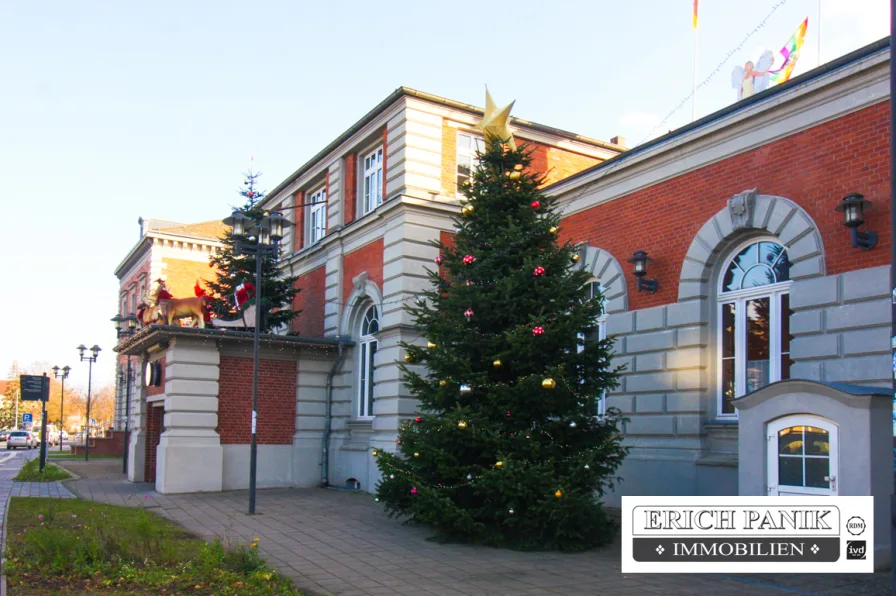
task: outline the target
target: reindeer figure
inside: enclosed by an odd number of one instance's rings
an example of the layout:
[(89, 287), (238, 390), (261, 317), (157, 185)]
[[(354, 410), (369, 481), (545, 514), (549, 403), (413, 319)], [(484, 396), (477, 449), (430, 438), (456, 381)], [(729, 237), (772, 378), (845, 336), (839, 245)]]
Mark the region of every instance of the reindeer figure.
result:
[(205, 328), (206, 297), (201, 296), (182, 298), (174, 298), (167, 289), (164, 279), (158, 279), (157, 288), (150, 300), (157, 306), (152, 307), (153, 321), (157, 320), (163, 324), (173, 325), (174, 321), (190, 317), (199, 328)]

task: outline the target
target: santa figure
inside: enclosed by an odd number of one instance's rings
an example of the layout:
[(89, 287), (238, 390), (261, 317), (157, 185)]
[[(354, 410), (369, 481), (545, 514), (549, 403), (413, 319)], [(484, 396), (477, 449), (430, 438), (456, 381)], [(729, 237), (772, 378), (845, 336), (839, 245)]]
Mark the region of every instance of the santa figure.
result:
[(237, 286), (234, 296), (235, 305), (237, 310), (241, 310), (243, 305), (250, 299), (255, 296), (255, 286), (249, 283), (243, 283)]

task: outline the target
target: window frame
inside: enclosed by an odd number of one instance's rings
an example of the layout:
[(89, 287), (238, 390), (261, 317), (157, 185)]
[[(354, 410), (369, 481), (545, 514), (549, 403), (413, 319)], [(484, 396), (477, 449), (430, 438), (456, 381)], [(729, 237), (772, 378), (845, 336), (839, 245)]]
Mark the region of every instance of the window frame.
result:
[[(715, 302), (716, 313), (715, 326), (716, 341), (715, 352), (716, 382), (716, 420), (725, 420), (736, 421), (739, 416), (737, 409), (732, 412), (724, 412), (725, 403), (724, 388), (724, 312), (726, 305), (735, 304), (734, 323), (734, 360), (735, 364), (734, 377), (735, 381), (734, 400), (746, 394), (746, 381), (747, 319), (746, 306), (749, 301), (764, 298), (769, 298), (769, 362), (768, 385), (781, 380), (782, 332), (782, 316), (789, 316), (782, 307), (782, 298), (785, 294), (789, 298), (792, 279), (771, 284), (724, 292), (724, 282), (726, 274), (734, 260), (746, 249), (755, 244), (765, 242), (777, 244), (787, 251), (787, 246), (772, 238), (753, 238), (738, 245), (731, 251), (718, 272)], [(789, 358), (790, 351), (786, 352)]]
[[(379, 332), (379, 310), (375, 304), (368, 303), (363, 308), (359, 323), (358, 355), (357, 382), (357, 405), (355, 411), (357, 420), (372, 420), (376, 417), (373, 412), (373, 407), (376, 400), (374, 395), (375, 379), (375, 357), (378, 347), (377, 333)], [(370, 323), (376, 323), (376, 329), (371, 332), (369, 328)], [(373, 318), (368, 321), (368, 314), (373, 311)]]
[[(606, 339), (606, 327), (607, 315), (605, 305), (606, 301), (605, 296), (606, 287), (598, 280), (592, 280), (586, 285), (590, 290), (595, 283), (601, 295), (604, 296), (604, 306), (600, 315), (596, 317), (595, 322), (597, 329), (597, 341), (602, 341)], [(607, 394), (606, 389), (598, 399), (597, 406), (597, 417), (602, 418), (606, 413), (606, 402)], [(578, 343), (577, 348), (577, 353), (584, 352), (584, 345)], [(584, 333), (578, 333), (577, 337), (584, 342), (585, 338)], [(591, 296), (593, 299), (593, 291), (591, 291)]]
[[(466, 178), (471, 181), (473, 173), (480, 163), (476, 156), (477, 151), (485, 152), (485, 142), (484, 138), (468, 131), (462, 130), (458, 130), (456, 135), (455, 166), (455, 172), (456, 194), (462, 195), (461, 187), (463, 182), (458, 181), (461, 175), (459, 171), (461, 157), (469, 157), (471, 162), (470, 176)], [(462, 148), (460, 141), (461, 135), (471, 139), (470, 148)]]
[[(306, 200), (308, 213), (305, 235), (306, 241), (304, 246), (310, 246), (320, 241), (326, 236), (327, 230), (327, 208), (328, 196), (326, 183), (313, 191), (306, 194)], [(316, 197), (324, 199), (317, 205)], [(321, 217), (320, 221), (315, 222), (315, 215)], [(315, 234), (319, 231), (319, 237)]]
[[(358, 153), (359, 157), (358, 162), (360, 172), (359, 181), (359, 216), (362, 217), (376, 210), (384, 201), (384, 197), (383, 182), (385, 174), (384, 160), (385, 158), (384, 146), (382, 142), (378, 142), (368, 149)], [(374, 203), (371, 207), (366, 191), (367, 183), (369, 178), (377, 173), (379, 174), (376, 178), (376, 193)], [(377, 157), (377, 166), (371, 169), (367, 165), (367, 160), (373, 156)]]

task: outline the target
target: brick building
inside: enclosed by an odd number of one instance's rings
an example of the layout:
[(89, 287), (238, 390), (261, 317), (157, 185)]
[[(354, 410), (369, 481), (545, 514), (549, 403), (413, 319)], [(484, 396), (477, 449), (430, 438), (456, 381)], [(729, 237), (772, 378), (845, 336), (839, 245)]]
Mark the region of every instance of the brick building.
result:
[[(115, 274), (119, 282), (119, 295), (118, 314), (125, 316), (137, 312), (137, 307), (152, 290), (156, 280), (164, 278), (169, 291), (176, 297), (193, 296), (195, 281), (210, 278), (209, 256), (221, 246), (219, 239), (226, 231), (226, 226), (219, 221), (185, 224), (141, 217), (138, 221), (140, 237), (116, 269)], [(126, 385), (123, 381), (123, 375), (127, 365), (127, 358), (119, 357), (120, 370), (116, 378), (117, 385), (114, 428), (124, 427)]]
[[(583, 266), (606, 297), (601, 333), (615, 338), (615, 363), (626, 366), (619, 388), (605, 396), (603, 407), (619, 407), (631, 417), (624, 430), (631, 452), (620, 473), (625, 480), (607, 500), (617, 504), (621, 495), (862, 494), (892, 489), (892, 460), (871, 456), (870, 442), (861, 463), (872, 478), (868, 487), (836, 479), (852, 473), (837, 467), (838, 426), (820, 404), (834, 398), (871, 420), (873, 441), (891, 417), (889, 231), (889, 40), (883, 40), (631, 150), (518, 120), (512, 122), (516, 139), (534, 144), (537, 168), (558, 172), (547, 192), (558, 197), (565, 214), (560, 238), (580, 244)], [(284, 209), (296, 224), (282, 260), (283, 269), (301, 278), (295, 336), (264, 339), (261, 401), (278, 407), (259, 417), (260, 456), (267, 466), (259, 485), (348, 485), (372, 491), (378, 474), (369, 449), (393, 450), (400, 421), (414, 414), (416, 406), (400, 376), (401, 340), (421, 344), (403, 307), (428, 283), (425, 272), (438, 252), (428, 241), (452, 237), (458, 182), (468, 175), (480, 109), (401, 88), (267, 195), (265, 206)], [(169, 475), (182, 488), (187, 473), (213, 475), (201, 490), (245, 487), (247, 339), (217, 331), (150, 329), (124, 347), (146, 361), (167, 357), (164, 401), (167, 450), (200, 444), (221, 457), (223, 470), (182, 469)], [(740, 436), (741, 411), (755, 407), (755, 398), (797, 407), (797, 414), (783, 416), (777, 444), (763, 432)], [(854, 192), (872, 202), (860, 231), (878, 234), (873, 248), (854, 242), (837, 207)], [(638, 278), (630, 261), (641, 250), (649, 255), (644, 278)], [(743, 478), (759, 456), (768, 460), (768, 470)], [(892, 448), (892, 429), (887, 429), (885, 452)], [(295, 415), (291, 439), (284, 420)]]

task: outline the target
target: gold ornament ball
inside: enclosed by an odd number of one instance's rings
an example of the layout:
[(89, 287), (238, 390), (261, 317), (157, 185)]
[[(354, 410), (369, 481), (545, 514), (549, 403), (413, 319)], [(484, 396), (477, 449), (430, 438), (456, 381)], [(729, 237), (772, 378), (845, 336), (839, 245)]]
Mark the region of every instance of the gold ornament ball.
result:
[(495, 464), (497, 468), (501, 468), (503, 465), (503, 461), (499, 461)]
[(462, 214), (466, 216), (469, 215), (474, 212), (474, 207), (471, 205), (467, 205), (462, 208)]
[(545, 389), (554, 389), (556, 386), (556, 381), (552, 378), (545, 378), (542, 382), (542, 387)]
[(571, 258), (571, 260), (575, 263), (579, 262), (580, 258), (581, 257), (577, 254), (574, 254)]
[(467, 428), (467, 424), (466, 421), (462, 420), (457, 423), (458, 428), (463, 429)]
[(404, 358), (405, 362), (409, 362), (409, 363), (413, 361), (413, 356), (409, 353), (408, 353), (404, 355)]
[(555, 226), (554, 226), (549, 229), (551, 234), (556, 235), (559, 233), (559, 228)]
[(439, 384), (442, 388), (443, 387), (447, 385), (447, 381), (443, 379), (444, 380), (440, 380)]
[(428, 341), (427, 348), (431, 350), (435, 348), (436, 348), (436, 344)]
[(513, 515), (514, 513), (514, 509), (512, 508), (510, 508), (508, 512), (509, 512), (510, 515)]
[(494, 368), (500, 368), (502, 365), (502, 361), (499, 359), (497, 359), (493, 361), (493, 364)]
[(554, 495), (556, 498), (560, 498), (564, 495), (563, 494), (561, 490), (557, 490), (554, 494)]
[(514, 170), (517, 171), (522, 171), (523, 169), (523, 168), (522, 164), (517, 164), (514, 166)]
[(511, 180), (518, 180), (521, 176), (520, 172), (516, 171), (514, 171), (509, 173), (509, 176)]
[(375, 457), (379, 456), (378, 455), (378, 451), (377, 450), (373, 450), (372, 452), (372, 456)]
[(419, 452), (416, 452), (412, 455), (415, 457), (419, 457), (420, 453), (419, 455)]

